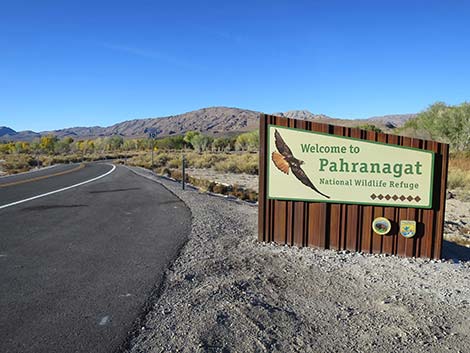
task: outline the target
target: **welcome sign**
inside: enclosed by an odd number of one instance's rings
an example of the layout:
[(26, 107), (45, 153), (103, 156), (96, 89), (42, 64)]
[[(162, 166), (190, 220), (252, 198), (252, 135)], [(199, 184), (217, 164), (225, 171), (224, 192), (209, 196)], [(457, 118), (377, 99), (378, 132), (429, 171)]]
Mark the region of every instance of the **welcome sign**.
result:
[(434, 153), (430, 151), (363, 140), (273, 125), (267, 125), (267, 195), (268, 199), (310, 201), (418, 208), (432, 208)]

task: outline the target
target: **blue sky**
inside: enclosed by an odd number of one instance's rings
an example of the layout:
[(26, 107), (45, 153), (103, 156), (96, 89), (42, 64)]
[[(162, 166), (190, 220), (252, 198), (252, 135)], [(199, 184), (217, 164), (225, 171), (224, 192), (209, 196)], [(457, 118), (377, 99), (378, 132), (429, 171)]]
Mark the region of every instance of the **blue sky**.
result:
[(357, 118), (386, 114), (418, 112), (437, 101), (455, 104), (470, 100), (470, 2), (453, 0), (441, 1), (333, 1), (243, 1), (174, 1), (0, 0), (0, 123), (18, 130), (31, 129), (37, 131), (75, 126), (106, 126), (128, 119), (172, 115), (209, 106), (230, 106), (268, 112), (303, 109), (336, 117)]

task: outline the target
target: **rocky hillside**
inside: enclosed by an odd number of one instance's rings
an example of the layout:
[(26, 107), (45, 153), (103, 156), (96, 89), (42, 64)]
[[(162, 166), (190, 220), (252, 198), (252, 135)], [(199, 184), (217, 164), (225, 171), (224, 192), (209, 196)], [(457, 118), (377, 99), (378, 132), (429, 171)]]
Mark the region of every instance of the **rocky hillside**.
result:
[[(30, 141), (43, 135), (53, 134), (61, 138), (67, 136), (83, 139), (119, 135), (126, 137), (142, 137), (146, 135), (144, 131), (149, 128), (155, 130), (159, 137), (184, 134), (188, 131), (194, 130), (213, 135), (227, 135), (257, 129), (260, 112), (236, 108), (222, 107), (210, 107), (173, 116), (157, 118), (138, 119), (121, 122), (108, 127), (76, 127), (38, 133), (31, 131), (16, 132), (6, 127), (0, 127), (0, 140), (9, 141)], [(321, 122), (346, 126), (355, 126), (367, 124), (373, 124), (387, 131), (402, 125), (415, 114), (391, 115), (366, 119), (338, 119), (322, 115), (314, 114), (306, 110), (296, 110), (282, 113), (273, 113), (277, 115), (306, 120), (313, 120)]]
[(17, 132), (12, 129), (4, 126), (0, 126), (0, 137), (6, 135), (12, 135), (17, 134), (15, 133)]
[(345, 119), (329, 117), (329, 116), (321, 114), (314, 114), (306, 110), (296, 110), (283, 113), (275, 113), (274, 115), (284, 116), (290, 118), (305, 120), (310, 120), (325, 123), (344, 126), (353, 127), (360, 125), (371, 124), (381, 128), (386, 131), (392, 130), (392, 129), (403, 126), (406, 121), (416, 116), (416, 114), (400, 114), (380, 116), (371, 117), (366, 119)]
[(0, 129), (0, 142), (3, 141), (30, 141), (36, 138), (41, 136), (41, 134), (33, 131), (25, 131), (17, 132), (9, 127), (1, 126)]

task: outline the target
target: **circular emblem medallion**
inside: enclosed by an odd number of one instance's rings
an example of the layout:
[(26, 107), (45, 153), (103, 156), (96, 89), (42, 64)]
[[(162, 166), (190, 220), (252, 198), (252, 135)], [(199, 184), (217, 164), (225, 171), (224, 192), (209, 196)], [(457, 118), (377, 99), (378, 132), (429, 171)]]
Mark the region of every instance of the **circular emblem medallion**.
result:
[(391, 223), (387, 218), (381, 217), (379, 217), (374, 219), (372, 224), (372, 228), (374, 232), (380, 235), (385, 235), (389, 233), (391, 229)]

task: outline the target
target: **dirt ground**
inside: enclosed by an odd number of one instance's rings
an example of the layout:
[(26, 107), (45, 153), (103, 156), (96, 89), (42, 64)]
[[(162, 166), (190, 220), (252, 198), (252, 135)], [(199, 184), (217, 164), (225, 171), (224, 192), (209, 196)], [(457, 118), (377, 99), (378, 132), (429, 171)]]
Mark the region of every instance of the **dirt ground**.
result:
[(132, 168), (138, 173), (161, 183), (181, 198), (191, 210), (193, 218), (192, 234), (179, 257), (167, 272), (164, 284), (137, 332), (129, 342), (127, 352), (400, 352), (470, 352), (470, 264), (466, 262), (424, 260), (279, 246), (260, 243), (256, 241), (257, 207), (246, 203), (201, 193), (195, 190), (181, 191), (178, 183), (161, 179), (143, 169)]
[(210, 169), (187, 168), (187, 172), (188, 174), (197, 178), (213, 181), (218, 183), (232, 185), (236, 184), (244, 188), (253, 190), (258, 191), (259, 184), (257, 175), (243, 174), (226, 173), (220, 172)]

